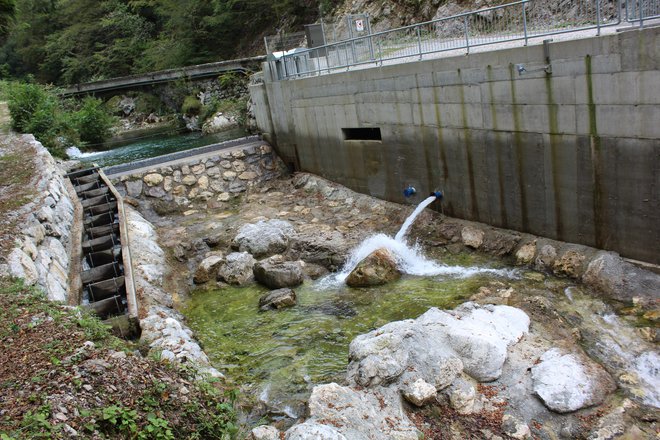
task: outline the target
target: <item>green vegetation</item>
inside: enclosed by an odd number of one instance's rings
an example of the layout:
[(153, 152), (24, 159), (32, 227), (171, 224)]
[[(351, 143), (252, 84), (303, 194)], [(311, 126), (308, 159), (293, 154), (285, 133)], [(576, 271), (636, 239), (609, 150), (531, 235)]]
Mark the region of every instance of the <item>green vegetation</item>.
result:
[(196, 96), (186, 96), (182, 105), (181, 112), (189, 116), (194, 115), (199, 115), (202, 108), (202, 104)]
[(83, 101), (80, 109), (72, 114), (73, 125), (78, 134), (81, 141), (85, 143), (98, 144), (103, 142), (111, 136), (110, 129), (114, 121), (113, 117), (109, 114), (103, 105), (101, 100), (90, 97), (86, 97)]
[[(283, 31), (298, 30), (302, 24), (316, 21), (319, 13), (319, 3), (310, 1), (278, 0), (253, 0), (249, 2), (233, 0), (192, 0), (188, 1), (166, 0), (111, 0), (100, 2), (89, 0), (52, 1), (48, 0), (0, 0), (0, 76), (22, 78), (32, 73), (41, 83), (68, 84), (239, 57), (263, 52), (263, 46), (253, 44), (266, 34), (271, 34), (284, 27)], [(323, 13), (327, 13), (338, 4), (339, 0), (323, 0), (321, 7)]]
[(72, 428), (82, 438), (151, 440), (192, 439), (236, 439), (238, 430), (234, 405), (236, 393), (227, 390), (214, 379), (200, 379), (196, 371), (174, 364), (160, 362), (134, 354), (135, 346), (112, 336), (105, 325), (84, 310), (71, 309), (47, 300), (39, 290), (27, 287), (19, 280), (0, 278), (0, 306), (4, 312), (0, 324), (0, 340), (6, 357), (0, 366), (0, 440), (71, 438)]
[(57, 95), (54, 88), (31, 83), (20, 83), (16, 82), (9, 86), (8, 106), (12, 121), (11, 125), (14, 130), (21, 133), (32, 133), (55, 157), (64, 157), (64, 148), (72, 144), (85, 143), (100, 144), (110, 136), (110, 128), (114, 120), (99, 100), (91, 97), (85, 98), (80, 104), (73, 101), (62, 101)]
[(221, 112), (224, 114), (228, 114), (236, 117), (239, 125), (244, 125), (247, 115), (247, 98), (237, 99), (226, 99), (222, 100), (214, 98), (200, 109), (199, 114), (199, 120), (201, 124), (216, 113)]

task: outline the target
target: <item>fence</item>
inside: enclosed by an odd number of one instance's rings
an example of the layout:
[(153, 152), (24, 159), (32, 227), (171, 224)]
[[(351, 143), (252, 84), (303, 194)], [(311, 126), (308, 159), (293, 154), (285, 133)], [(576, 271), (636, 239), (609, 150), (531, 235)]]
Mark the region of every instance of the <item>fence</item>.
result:
[(599, 36), (602, 28), (617, 25), (622, 22), (624, 4), (626, 9), (625, 19), (630, 22), (639, 22), (660, 16), (660, 0), (604, 0), (585, 0), (554, 2), (535, 0), (521, 0), (512, 3), (465, 13), (409, 26), (349, 39), (313, 49), (297, 49), (283, 56), (273, 64), (280, 80), (320, 74), (364, 64), (383, 64), (384, 60), (421, 59), (424, 55), (454, 50), (465, 50), (468, 54), (471, 49), (480, 46), (516, 41), (524, 41), (525, 46), (530, 38), (581, 31), (594, 30)]

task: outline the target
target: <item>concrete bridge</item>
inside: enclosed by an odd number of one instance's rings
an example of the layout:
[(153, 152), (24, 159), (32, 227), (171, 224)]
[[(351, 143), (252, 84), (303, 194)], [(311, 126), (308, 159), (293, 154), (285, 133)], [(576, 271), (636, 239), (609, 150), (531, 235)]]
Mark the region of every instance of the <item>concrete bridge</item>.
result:
[(77, 84), (64, 89), (62, 96), (72, 96), (88, 94), (100, 94), (122, 90), (138, 89), (147, 86), (179, 80), (194, 80), (213, 77), (225, 72), (235, 72), (246, 73), (260, 70), (260, 63), (266, 60), (266, 56), (256, 56), (258, 57), (244, 58), (190, 66), (116, 78)]

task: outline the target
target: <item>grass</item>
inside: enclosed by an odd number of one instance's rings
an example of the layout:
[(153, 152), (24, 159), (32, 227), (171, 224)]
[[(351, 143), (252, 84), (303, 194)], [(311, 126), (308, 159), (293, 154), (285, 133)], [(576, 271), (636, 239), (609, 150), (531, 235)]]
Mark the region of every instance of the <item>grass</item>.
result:
[(213, 379), (199, 379), (196, 371), (179, 365), (160, 362), (135, 354), (135, 345), (111, 336), (107, 326), (86, 311), (51, 302), (37, 289), (25, 286), (20, 280), (0, 278), (0, 308), (3, 312), (0, 321), (0, 341), (4, 354), (0, 361), (0, 440), (69, 438), (73, 429), (82, 438), (161, 440), (180, 438), (235, 439), (238, 431), (234, 406), (236, 394)]
[(32, 178), (35, 172), (34, 162), (25, 158), (30, 156), (31, 151), (24, 151), (11, 145), (6, 151), (0, 144), (0, 232), (0, 255), (8, 255), (14, 244), (15, 233), (22, 220), (22, 215), (17, 210), (34, 200), (38, 195), (31, 185)]

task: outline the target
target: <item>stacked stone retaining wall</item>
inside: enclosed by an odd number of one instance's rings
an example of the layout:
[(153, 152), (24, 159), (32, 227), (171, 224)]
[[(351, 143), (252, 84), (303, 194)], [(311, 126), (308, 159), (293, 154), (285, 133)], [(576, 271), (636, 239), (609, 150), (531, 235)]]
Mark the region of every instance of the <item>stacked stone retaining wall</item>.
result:
[(209, 203), (230, 201), (236, 195), (261, 182), (279, 177), (284, 169), (284, 165), (268, 144), (264, 142), (220, 152), (214, 155), (166, 164), (160, 167), (147, 170), (138, 170), (132, 174), (121, 176), (115, 185), (128, 196), (136, 198), (149, 197), (174, 202), (180, 206), (187, 206), (195, 202)]
[(68, 301), (71, 293), (69, 281), (74, 223), (74, 203), (69, 191), (73, 190), (64, 176), (65, 172), (60, 168), (47, 150), (31, 135), (13, 136), (9, 142), (15, 145), (22, 144), (21, 148), (35, 150), (35, 155), (31, 159), (35, 166), (34, 185), (38, 195), (33, 201), (19, 209), (25, 212), (25, 218), (19, 233), (15, 238), (15, 247), (8, 256), (6, 269), (2, 271), (14, 277), (23, 278), (27, 285), (37, 285), (43, 288), (49, 299), (57, 301)]

